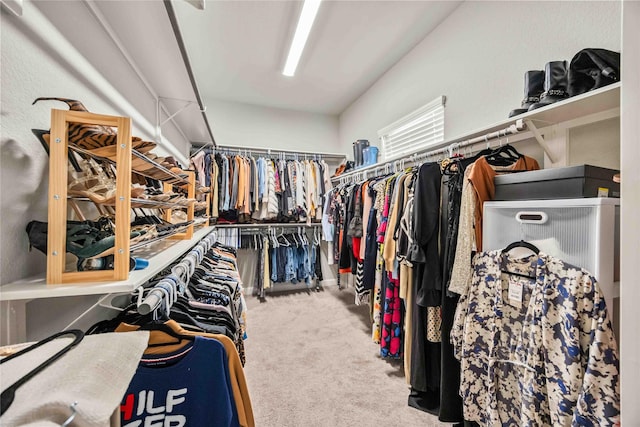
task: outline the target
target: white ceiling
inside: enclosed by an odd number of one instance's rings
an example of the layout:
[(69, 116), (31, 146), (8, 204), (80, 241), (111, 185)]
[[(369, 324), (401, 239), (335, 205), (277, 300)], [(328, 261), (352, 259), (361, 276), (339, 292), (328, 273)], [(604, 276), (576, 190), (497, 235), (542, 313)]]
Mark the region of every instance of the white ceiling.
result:
[[(255, 105), (329, 114), (341, 113), (453, 11), (462, 1), (323, 1), (295, 76), (287, 78), (281, 74), (302, 5), (302, 1), (206, 1), (206, 10), (198, 10), (186, 1), (200, 4), (201, 0), (172, 1), (203, 103), (214, 99)], [(156, 122), (155, 96), (196, 101), (163, 1), (107, 1), (103, 0), (61, 1), (35, 1), (38, 7), (90, 63), (152, 123)], [(163, 125), (163, 133), (169, 140), (201, 143), (210, 140), (202, 115), (194, 104)], [(179, 110), (184, 102), (163, 99), (165, 110), (162, 119)], [(105, 28), (109, 27), (129, 57), (129, 61)], [(69, 96), (55, 93), (42, 96)], [(93, 9), (103, 16), (97, 18)]]
[(205, 10), (199, 10), (185, 2), (173, 2), (199, 89), (204, 99), (218, 99), (264, 106), (331, 114), (338, 114), (343, 111), (452, 12), (462, 2), (458, 1), (324, 1), (320, 8), (295, 76), (287, 78), (281, 74), (302, 5), (301, 1), (206, 1)]
[[(156, 125), (156, 97), (173, 98), (195, 102), (195, 96), (175, 38), (167, 12), (162, 1), (107, 1), (95, 0), (73, 1), (47, 1), (34, 1), (40, 10), (84, 57), (143, 115), (152, 123)], [(174, 145), (178, 142), (210, 141), (209, 134), (197, 106), (193, 104), (162, 126), (162, 132)], [(161, 101), (166, 110), (162, 115), (162, 120), (179, 110), (186, 103), (165, 98)], [(110, 28), (123, 49), (121, 50), (105, 28)], [(70, 94), (52, 93), (41, 96), (74, 97)], [(95, 108), (85, 100), (86, 107), (91, 111)], [(87, 86), (91, 87), (93, 82), (87, 81)], [(96, 16), (92, 9), (96, 10), (100, 17)], [(82, 81), (85, 76), (76, 76)], [(118, 111), (119, 105), (112, 105)], [(124, 56), (129, 56), (130, 62)]]

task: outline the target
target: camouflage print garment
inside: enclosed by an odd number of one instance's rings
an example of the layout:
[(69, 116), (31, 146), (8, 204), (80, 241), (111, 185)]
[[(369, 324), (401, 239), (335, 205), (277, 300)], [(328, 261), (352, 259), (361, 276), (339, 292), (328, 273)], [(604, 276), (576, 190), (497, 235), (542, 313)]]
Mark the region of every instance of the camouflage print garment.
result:
[[(542, 253), (521, 260), (509, 259), (499, 251), (479, 252), (474, 259), (472, 283), (459, 302), (451, 338), (456, 357), (461, 363), (460, 393), (463, 400), (465, 418), (485, 426), (605, 426), (619, 425), (619, 365), (616, 343), (602, 293), (595, 279), (585, 270), (571, 266), (558, 259)], [(501, 273), (501, 269), (530, 276), (534, 279)]]

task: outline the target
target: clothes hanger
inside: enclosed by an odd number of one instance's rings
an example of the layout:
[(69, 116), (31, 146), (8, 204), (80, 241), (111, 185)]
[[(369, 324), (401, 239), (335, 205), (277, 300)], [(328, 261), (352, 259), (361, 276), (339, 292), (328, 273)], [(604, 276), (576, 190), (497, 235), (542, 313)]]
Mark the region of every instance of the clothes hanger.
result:
[(529, 242), (522, 240), (518, 241), (516, 241), (510, 244), (502, 250), (502, 254), (505, 254), (509, 252), (513, 249), (518, 247), (522, 247), (530, 250), (536, 254), (537, 255), (538, 255), (540, 251), (536, 246)]
[(296, 247), (296, 248), (300, 246), (300, 243), (296, 237), (295, 233), (288, 233), (284, 235), (285, 240), (288, 241), (291, 246)]
[[(168, 325), (161, 319), (157, 317), (157, 310), (164, 304), (162, 304), (154, 309), (154, 318), (153, 320), (142, 325), (138, 330), (157, 331), (162, 332), (165, 334), (178, 340), (173, 342), (152, 342), (151, 337), (148, 347), (156, 347), (179, 344), (184, 340), (193, 341), (195, 337), (182, 334), (173, 329), (172, 325)], [(169, 319), (170, 311), (170, 306), (165, 299), (166, 319), (167, 321)], [(167, 298), (169, 298), (169, 294), (167, 290), (161, 287), (156, 290), (159, 290), (166, 294)]]
[[(501, 254), (504, 255), (508, 254), (510, 251), (516, 248), (525, 248), (531, 251), (536, 255), (539, 255), (540, 250), (536, 246), (529, 242), (523, 240), (519, 240), (510, 244), (501, 251)], [(501, 269), (501, 272), (507, 274), (530, 279), (536, 279), (535, 272), (533, 276), (511, 271), (505, 269)]]
[(512, 145), (508, 144), (508, 137), (506, 145), (502, 145), (502, 141), (503, 140), (499, 139), (499, 147), (493, 150), (491, 154), (486, 157), (489, 162), (497, 166), (508, 166), (512, 164), (524, 156), (516, 150)]
[(71, 414), (60, 427), (65, 427), (70, 426), (77, 414), (76, 408), (79, 402), (75, 401), (69, 406), (69, 407), (72, 413)]
[[(280, 233), (276, 238), (277, 241), (279, 246), (284, 246), (288, 247), (291, 246), (290, 242), (288, 241), (284, 235), (284, 228), (281, 228)], [(281, 237), (285, 240), (286, 244), (284, 244), (278, 240)]]
[(23, 385), (39, 373), (52, 364), (70, 350), (79, 344), (83, 339), (85, 334), (80, 330), (74, 329), (72, 330), (62, 331), (40, 341), (35, 344), (24, 349), (5, 358), (0, 360), (0, 364), (4, 363), (21, 356), (52, 341), (57, 338), (67, 335), (74, 335), (74, 340), (59, 351), (22, 377), (6, 389), (0, 394), (0, 415), (4, 414), (7, 409), (11, 406), (15, 398), (15, 392)]
[(166, 324), (165, 322), (159, 321), (152, 321), (154, 322), (147, 323), (141, 326), (138, 330), (147, 331), (158, 331), (163, 333), (169, 336), (177, 339), (177, 341), (165, 342), (150, 342), (147, 347), (157, 347), (180, 344), (183, 341), (194, 341), (195, 337), (179, 333), (174, 330), (171, 325)]

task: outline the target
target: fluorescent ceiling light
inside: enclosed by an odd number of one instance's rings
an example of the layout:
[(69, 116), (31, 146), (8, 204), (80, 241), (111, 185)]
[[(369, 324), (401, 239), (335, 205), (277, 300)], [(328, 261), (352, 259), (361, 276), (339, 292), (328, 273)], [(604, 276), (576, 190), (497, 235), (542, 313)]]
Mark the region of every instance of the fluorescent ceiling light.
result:
[(318, 11), (321, 0), (305, 0), (301, 13), (285, 66), (282, 74), (286, 76), (293, 76), (295, 72), (312, 26)]

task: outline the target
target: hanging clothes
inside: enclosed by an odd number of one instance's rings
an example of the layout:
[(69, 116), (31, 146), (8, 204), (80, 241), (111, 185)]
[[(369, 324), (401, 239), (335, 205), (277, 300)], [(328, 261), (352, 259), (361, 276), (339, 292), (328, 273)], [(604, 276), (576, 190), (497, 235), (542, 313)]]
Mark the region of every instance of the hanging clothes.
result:
[[(595, 279), (585, 270), (569, 265), (554, 257), (542, 253), (522, 259), (516, 259), (497, 251), (478, 253), (473, 262), (474, 276), (467, 293), (461, 296), (452, 333), (452, 342), (462, 367), (460, 393), (463, 399), (465, 419), (475, 421), (482, 425), (520, 425), (524, 426), (555, 425), (561, 426), (582, 425), (619, 425), (619, 373), (617, 347), (602, 293)], [(524, 279), (503, 270), (533, 277)]]
[[(110, 427), (113, 414), (118, 416), (123, 393), (134, 375), (149, 338), (148, 331), (126, 334), (108, 333), (81, 337), (82, 340), (32, 378), (25, 377), (37, 366), (48, 361), (72, 341), (66, 335), (46, 342), (35, 348), (30, 344), (23, 346), (29, 351), (21, 354), (15, 353), (21, 345), (11, 346), (14, 353), (0, 365), (3, 393), (1, 425), (6, 426), (22, 426), (27, 425), (54, 426), (59, 425), (74, 412), (73, 426)], [(68, 408), (73, 401), (81, 402), (73, 412)], [(15, 392), (14, 399), (6, 399), (12, 388)]]
[(409, 399), (409, 406), (438, 415), (439, 406), (440, 366), (441, 343), (428, 341), (428, 331), (439, 322), (437, 307), (441, 305), (441, 274), (439, 244), (440, 200), (441, 178), (440, 166), (436, 163), (426, 163), (420, 166), (415, 180), (413, 213), (414, 229), (413, 243), (409, 250), (408, 258), (414, 267), (412, 296), (413, 300), (412, 315), (411, 375), (410, 382), (412, 389)]
[(322, 280), (320, 266), (317, 262), (318, 255), (320, 251), (317, 241), (308, 239), (308, 237), (301, 232), (287, 231), (277, 237), (268, 248), (269, 269), (271, 272), (270, 280), (274, 283), (298, 283), (303, 282), (310, 286), (312, 280)]
[(393, 278), (390, 272), (384, 278), (386, 283), (384, 289), (382, 301), (383, 301), (383, 310), (381, 332), (380, 352), (381, 356), (385, 357), (400, 358), (403, 350), (402, 339), (403, 328), (402, 323), (403, 318), (402, 309), (399, 293), (399, 285), (397, 280)]
[(343, 183), (329, 191), (323, 205), (323, 236), (333, 247), (329, 254), (329, 262), (338, 262), (338, 286), (344, 274), (352, 274), (355, 285), (356, 304), (368, 303), (371, 308), (372, 340), (379, 345), (382, 357), (403, 357), (406, 379), (412, 390), (407, 401), (410, 406), (437, 415), (443, 422), (463, 422), (462, 401), (459, 392), (460, 364), (449, 341), (459, 294), (464, 292), (471, 278), (471, 259), (481, 232), (482, 203), (493, 198), (493, 177), (498, 174), (538, 168), (536, 160), (521, 155), (509, 145), (496, 150), (485, 150), (473, 158), (454, 157), (355, 183)]
[(211, 204), (217, 206), (216, 216), (220, 223), (245, 223), (257, 221), (286, 222), (305, 222), (320, 221), (322, 218), (325, 194), (332, 189), (330, 179), (326, 179), (328, 166), (323, 160), (290, 160), (234, 155), (228, 155), (223, 152), (218, 152), (213, 160), (207, 158), (207, 154), (197, 154), (192, 163), (198, 165), (202, 164), (218, 170), (211, 174), (208, 182), (215, 187), (212, 192)]
[(225, 426), (240, 425), (226, 360), (226, 352), (223, 345), (216, 340), (197, 336), (191, 345), (175, 352), (155, 355), (145, 355), (141, 360), (137, 370), (126, 392), (121, 405), (121, 420), (123, 426), (144, 425), (150, 419), (181, 425), (192, 423), (205, 424), (211, 419), (211, 411), (215, 410), (216, 425)]
[(441, 242), (443, 262), (443, 285), (441, 314), (442, 318), (441, 333), (442, 352), (441, 357), (440, 408), (438, 417), (441, 422), (463, 422), (462, 400), (459, 394), (460, 374), (460, 363), (454, 356), (454, 351), (450, 341), (450, 334), (453, 323), (459, 295), (449, 291), (450, 278), (456, 252), (456, 248), (463, 183), (467, 166), (473, 163), (474, 158), (466, 158), (462, 159), (453, 159), (451, 166), (445, 166), (443, 173), (441, 221)]
[[(157, 277), (146, 291), (161, 298), (160, 302), (155, 298), (145, 299), (141, 306), (137, 296), (132, 296), (132, 303), (113, 319), (101, 322), (91, 327), (88, 333), (127, 332), (138, 330), (150, 330), (149, 346), (145, 351), (121, 404), (120, 409), (122, 425), (133, 426), (162, 422), (167, 425), (187, 425), (254, 426), (251, 403), (242, 367), (245, 362), (244, 340), (247, 336), (246, 323), (246, 305), (234, 250), (215, 241), (218, 235), (210, 234), (186, 254), (183, 258)], [(153, 303), (152, 312), (144, 315), (138, 313), (139, 307)]]
[(463, 188), (460, 212), (458, 240), (456, 246), (456, 252), (449, 291), (461, 294), (465, 293), (471, 279), (471, 271), (470, 266), (472, 253), (477, 250), (482, 250), (482, 215), (484, 202), (493, 199), (495, 192), (495, 187), (493, 183), (493, 178), (500, 173), (529, 170), (538, 170), (539, 166), (536, 160), (525, 156), (520, 157), (513, 165), (504, 167), (491, 166), (484, 155), (476, 160), (465, 172), (466, 179)]

